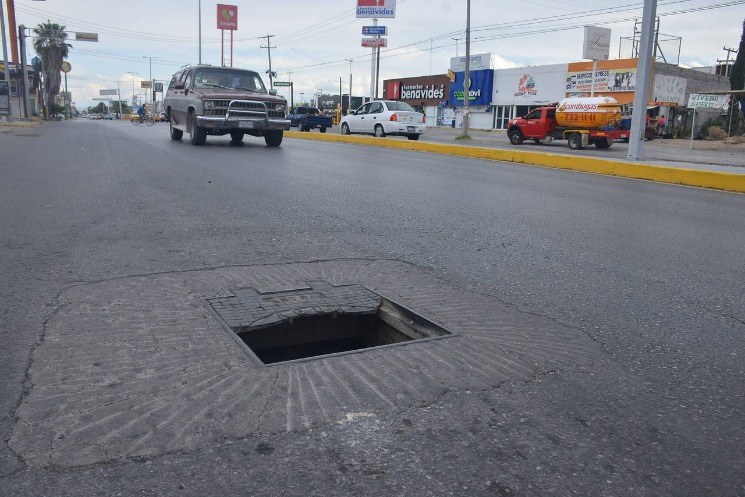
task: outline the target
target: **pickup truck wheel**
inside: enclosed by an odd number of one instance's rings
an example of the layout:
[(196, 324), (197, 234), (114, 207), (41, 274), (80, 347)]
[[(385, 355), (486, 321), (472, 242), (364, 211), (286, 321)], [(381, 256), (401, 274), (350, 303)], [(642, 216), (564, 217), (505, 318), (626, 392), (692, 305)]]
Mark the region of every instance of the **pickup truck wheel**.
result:
[(235, 143), (239, 143), (243, 140), (245, 133), (242, 131), (231, 131), (230, 133), (231, 139), (231, 141)]
[(283, 130), (273, 130), (269, 131), (266, 131), (264, 136), (265, 138), (265, 142), (268, 147), (278, 147), (281, 145), (283, 138)]
[(347, 123), (342, 123), (341, 128), (341, 134), (344, 135), (350, 135), (351, 133), (351, 132)]
[(319, 129), (320, 133), (326, 133), (327, 129), (326, 127), (320, 127)]
[(173, 122), (171, 117), (169, 120), (170, 136), (172, 140), (177, 141), (181, 140), (183, 136), (183, 131), (175, 128), (173, 126)]
[(509, 131), (508, 136), (511, 144), (514, 145), (519, 145), (523, 143), (524, 138), (521, 131), (517, 129), (516, 129)]
[(573, 133), (568, 137), (568, 142), (570, 149), (575, 150), (579, 150), (583, 148), (582, 143), (582, 137), (580, 133)]
[(206, 138), (207, 134), (205, 129), (199, 127), (197, 121), (196, 114), (192, 111), (189, 115), (191, 125), (189, 133), (190, 133), (190, 142), (192, 145), (201, 146), (206, 142)]
[(386, 136), (386, 134), (384, 130), (383, 125), (379, 124), (377, 124), (374, 129), (374, 135), (375, 137), (382, 138)]

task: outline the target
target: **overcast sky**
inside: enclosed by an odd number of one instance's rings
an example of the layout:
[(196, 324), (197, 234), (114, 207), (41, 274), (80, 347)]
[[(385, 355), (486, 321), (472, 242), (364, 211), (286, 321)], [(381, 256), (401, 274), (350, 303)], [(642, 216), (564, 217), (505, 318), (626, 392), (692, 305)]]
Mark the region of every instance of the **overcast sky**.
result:
[[(152, 79), (167, 81), (180, 66), (199, 62), (199, 0), (15, 0), (17, 23), (32, 27), (49, 20), (66, 26), (72, 46), (68, 60), (72, 66), (67, 85), (79, 110), (94, 104), (100, 89), (115, 89), (119, 83), (123, 99), (131, 100), (133, 81), (136, 93), (141, 91), (139, 81), (150, 78), (152, 57)], [(361, 47), (361, 26), (372, 25), (372, 20), (355, 18), (356, 0), (226, 0), (218, 2), (238, 7), (238, 30), (234, 32), (233, 65), (265, 72), (268, 68), (267, 34), (271, 48), (272, 67), (278, 74), (278, 81), (294, 81), (296, 102), (304, 92), (305, 101), (320, 89), (327, 93), (338, 93), (340, 77), (346, 94), (351, 63), (354, 96), (369, 94), (371, 66), (370, 49)], [(494, 69), (581, 61), (584, 25), (598, 25), (612, 30), (610, 58), (630, 58), (635, 20), (641, 20), (643, 3), (620, 0), (519, 0), (471, 0), (472, 53), (491, 53)], [(380, 19), (378, 24), (389, 27), (388, 47), (381, 51), (381, 79), (447, 73), (450, 57), (465, 54), (466, 0), (398, 0), (395, 19)], [(689, 67), (715, 65), (717, 60), (728, 57), (723, 47), (738, 49), (745, 12), (745, 0), (657, 0), (657, 12), (660, 19), (660, 44), (667, 61)], [(201, 0), (202, 63), (221, 64), (221, 33), (217, 28), (217, 1)], [(98, 42), (75, 41), (75, 32), (98, 33)], [(229, 34), (226, 30), (226, 56), (229, 60)], [(28, 57), (36, 55), (30, 47)], [(279, 87), (280, 95), (289, 92)]]

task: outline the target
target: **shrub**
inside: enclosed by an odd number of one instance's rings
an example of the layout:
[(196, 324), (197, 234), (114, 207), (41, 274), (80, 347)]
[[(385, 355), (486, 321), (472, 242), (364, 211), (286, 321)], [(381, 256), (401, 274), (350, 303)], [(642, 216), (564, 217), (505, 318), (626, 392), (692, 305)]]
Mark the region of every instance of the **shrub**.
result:
[(707, 132), (707, 139), (715, 141), (719, 141), (724, 140), (728, 138), (727, 133), (721, 128), (717, 126), (709, 126)]

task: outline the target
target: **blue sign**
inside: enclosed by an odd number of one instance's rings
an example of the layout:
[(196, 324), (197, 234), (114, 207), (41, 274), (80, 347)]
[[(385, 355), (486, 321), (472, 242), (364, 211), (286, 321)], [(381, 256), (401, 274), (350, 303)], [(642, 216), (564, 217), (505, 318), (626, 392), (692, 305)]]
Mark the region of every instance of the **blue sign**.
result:
[[(473, 105), (486, 106), (490, 105), (492, 97), (494, 77), (494, 70), (490, 69), (482, 70), (469, 71), (469, 75), (471, 80), (469, 87), (469, 106)], [(457, 72), (455, 82), (450, 84), (449, 105), (454, 106), (464, 106), (464, 86), (465, 72)]]
[(377, 35), (388, 36), (388, 30), (387, 26), (362, 26), (362, 35)]

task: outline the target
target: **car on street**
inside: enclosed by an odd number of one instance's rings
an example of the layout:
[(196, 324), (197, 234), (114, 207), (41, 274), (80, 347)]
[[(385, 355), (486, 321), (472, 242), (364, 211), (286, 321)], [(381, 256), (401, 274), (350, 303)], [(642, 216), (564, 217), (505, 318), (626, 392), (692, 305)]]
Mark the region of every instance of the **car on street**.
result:
[(287, 117), (287, 101), (273, 89), (268, 90), (257, 72), (238, 68), (197, 65), (184, 68), (173, 75), (164, 99), (165, 113), (169, 122), (171, 140), (181, 140), (184, 133), (188, 133), (192, 145), (204, 145), (207, 135), (219, 136), (229, 134), (234, 143), (241, 142), (246, 134), (257, 137), (263, 137), (268, 147), (279, 147), (283, 138), (283, 132), (290, 129), (290, 121)]
[(370, 134), (380, 138), (389, 135), (398, 135), (405, 136), (410, 140), (417, 140), (426, 130), (426, 116), (414, 110), (408, 103), (388, 100), (377, 100), (366, 103), (342, 119), (340, 124), (341, 134), (348, 135), (353, 133)]

